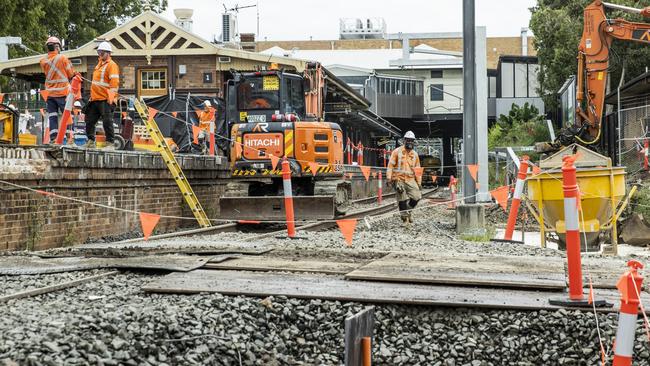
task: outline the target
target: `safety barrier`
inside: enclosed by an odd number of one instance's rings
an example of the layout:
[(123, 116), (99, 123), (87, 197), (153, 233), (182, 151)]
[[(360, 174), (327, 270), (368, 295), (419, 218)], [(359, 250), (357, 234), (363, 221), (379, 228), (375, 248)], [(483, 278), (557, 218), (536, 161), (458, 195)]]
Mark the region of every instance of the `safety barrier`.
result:
[(285, 211), (288, 235), (290, 238), (294, 238), (296, 234), (295, 227), (294, 212), (292, 190), (290, 165), (286, 157), (281, 161), (282, 169), (283, 185), (284, 195)]
[(622, 276), (616, 285), (621, 295), (621, 302), (618, 320), (618, 326), (615, 340), (613, 366), (631, 366), (632, 364), (637, 319), (640, 302), (639, 295), (639, 291), (642, 287), (643, 277), (638, 273), (638, 269), (642, 269), (643, 265), (639, 262), (631, 259), (627, 264), (629, 268)]
[(512, 200), (505, 233), (504, 238), (506, 240), (512, 240), (512, 238), (517, 218), (522, 196), (529, 165), (528, 160), (529, 160), (528, 156), (523, 156), (520, 160), (520, 164)]

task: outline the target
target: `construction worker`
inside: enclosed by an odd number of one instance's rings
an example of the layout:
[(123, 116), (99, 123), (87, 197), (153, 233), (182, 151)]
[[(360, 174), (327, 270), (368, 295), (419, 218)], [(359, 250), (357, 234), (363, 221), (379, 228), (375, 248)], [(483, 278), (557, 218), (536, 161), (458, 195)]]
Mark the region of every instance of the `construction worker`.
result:
[(56, 37), (51, 36), (47, 39), (46, 44), (48, 54), (39, 62), (45, 76), (45, 89), (47, 97), (46, 106), (48, 115), (50, 135), (50, 142), (54, 142), (58, 133), (58, 114), (63, 112), (65, 107), (66, 97), (70, 90), (70, 80), (75, 74), (71, 63), (67, 57), (60, 53), (61, 49), (61, 41)]
[(386, 173), (388, 181), (392, 184), (397, 194), (398, 206), (403, 223), (406, 227), (413, 222), (411, 211), (417, 204), (421, 197), (421, 176), (415, 174), (414, 168), (420, 167), (419, 157), (417, 153), (414, 149), (415, 141), (415, 134), (411, 131), (407, 131), (404, 136), (403, 145), (393, 151), (390, 158)]
[(199, 143), (202, 149), (202, 153), (207, 153), (209, 148), (208, 149), (208, 144), (210, 133), (210, 125), (214, 120), (216, 111), (209, 100), (205, 100), (203, 104), (203, 110), (199, 115), (199, 127), (201, 131), (198, 137)]
[(95, 148), (95, 128), (97, 122), (101, 117), (106, 138), (106, 150), (114, 150), (113, 105), (115, 102), (119, 85), (119, 66), (111, 59), (112, 47), (109, 42), (103, 41), (98, 46), (97, 51), (99, 59), (92, 76), (91, 90), (90, 99), (85, 112), (86, 134), (88, 140), (85, 147), (91, 148)]

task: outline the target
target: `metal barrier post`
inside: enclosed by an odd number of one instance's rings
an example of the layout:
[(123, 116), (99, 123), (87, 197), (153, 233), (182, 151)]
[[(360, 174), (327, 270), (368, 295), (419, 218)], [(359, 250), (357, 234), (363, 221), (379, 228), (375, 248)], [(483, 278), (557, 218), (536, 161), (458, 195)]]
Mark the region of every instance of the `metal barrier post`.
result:
[(288, 236), (293, 239), (296, 235), (295, 228), (294, 211), (292, 194), (291, 173), (290, 165), (286, 157), (282, 160), (282, 174), (283, 180), (284, 198), (286, 219)]
[(516, 182), (515, 188), (507, 222), (506, 231), (505, 230), (504, 240), (512, 240), (512, 238), (517, 218), (526, 177), (528, 169), (528, 156), (523, 156), (520, 160), (520, 164)]

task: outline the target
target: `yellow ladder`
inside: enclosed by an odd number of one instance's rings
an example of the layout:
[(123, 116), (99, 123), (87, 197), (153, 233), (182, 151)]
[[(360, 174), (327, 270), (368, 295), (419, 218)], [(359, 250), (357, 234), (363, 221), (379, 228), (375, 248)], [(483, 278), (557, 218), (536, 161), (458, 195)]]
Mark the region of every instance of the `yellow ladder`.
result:
[(210, 227), (211, 223), (204, 211), (201, 205), (193, 191), (185, 175), (176, 160), (169, 146), (153, 118), (149, 119), (149, 111), (144, 102), (134, 97), (134, 105), (136, 110), (144, 122), (151, 137), (159, 149), (163, 159), (168, 168), (182, 193), (185, 200), (189, 206), (201, 227)]

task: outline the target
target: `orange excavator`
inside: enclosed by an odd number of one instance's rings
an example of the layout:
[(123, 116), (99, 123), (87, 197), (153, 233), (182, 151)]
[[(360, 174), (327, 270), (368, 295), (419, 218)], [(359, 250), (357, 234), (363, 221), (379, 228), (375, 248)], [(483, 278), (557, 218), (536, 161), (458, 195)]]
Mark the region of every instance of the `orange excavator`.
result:
[(222, 218), (237, 218), (241, 220), (283, 219), (283, 183), (279, 164), (273, 166), (274, 159), (285, 158), (289, 161), (296, 216), (302, 219), (315, 219), (332, 218), (345, 212), (351, 192), (350, 183), (343, 180), (343, 135), (341, 127), (337, 123), (326, 121), (324, 108), (327, 82), (325, 71), (318, 62), (309, 62), (303, 73), (289, 72), (273, 67), (269, 70), (244, 73), (233, 72), (235, 77), (228, 81), (226, 87), (226, 119), (232, 126), (230, 132), (230, 161), (233, 179), (228, 185), (224, 196), (220, 198), (220, 212)]
[(584, 23), (582, 36), (578, 50), (578, 64), (576, 94), (576, 125), (561, 131), (554, 145), (556, 148), (560, 146), (567, 146), (575, 142), (585, 145), (593, 145), (600, 140), (605, 97), (606, 91), (611, 44), (615, 40), (635, 41), (641, 43), (650, 43), (650, 23), (631, 22), (621, 18), (609, 19), (606, 14), (606, 9), (618, 10), (641, 15), (645, 18), (650, 18), (650, 7), (639, 9), (616, 4), (607, 3), (597, 0), (586, 7), (584, 11)]

